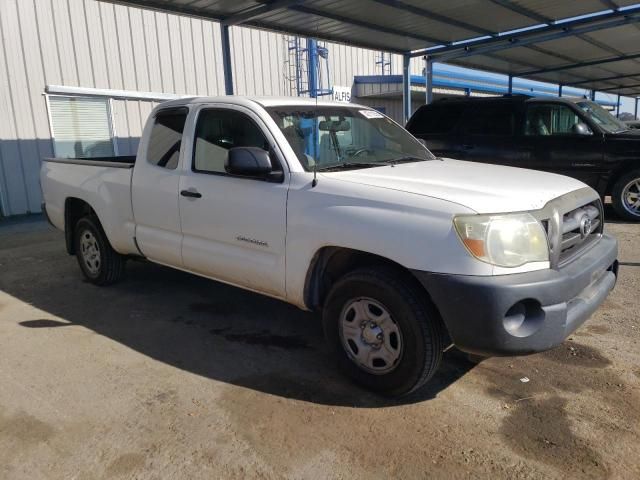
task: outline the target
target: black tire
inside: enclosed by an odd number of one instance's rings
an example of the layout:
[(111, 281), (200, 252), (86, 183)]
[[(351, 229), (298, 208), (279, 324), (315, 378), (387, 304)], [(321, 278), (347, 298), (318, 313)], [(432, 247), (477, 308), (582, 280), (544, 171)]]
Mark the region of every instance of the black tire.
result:
[(624, 193), (625, 187), (635, 180), (636, 181), (640, 182), (640, 170), (635, 170), (621, 176), (615, 183), (612, 190), (612, 205), (617, 215), (626, 220), (635, 221), (640, 221), (640, 207), (636, 213), (626, 207), (625, 204)]
[[(87, 280), (94, 284), (102, 286), (109, 285), (114, 283), (121, 279), (124, 273), (125, 257), (113, 250), (97, 218), (93, 216), (89, 216), (81, 219), (77, 222), (74, 232), (74, 246), (77, 259), (81, 270)], [(85, 238), (85, 246), (87, 241), (92, 242), (94, 238), (97, 248), (95, 251), (97, 256), (91, 260), (86, 260), (83, 248), (83, 238)]]
[[(439, 314), (424, 292), (407, 277), (391, 269), (377, 268), (375, 269), (359, 269), (345, 275), (333, 285), (325, 301), (323, 312), (323, 325), (326, 338), (341, 369), (356, 382), (366, 388), (387, 396), (399, 396), (409, 394), (422, 386), (434, 375), (440, 364), (444, 346), (443, 327)], [(341, 323), (343, 311), (347, 318), (350, 313), (349, 306), (361, 299), (371, 299), (383, 306), (387, 310), (401, 334), (401, 354), (394, 364), (393, 369), (385, 373), (372, 373), (357, 363), (343, 340)]]

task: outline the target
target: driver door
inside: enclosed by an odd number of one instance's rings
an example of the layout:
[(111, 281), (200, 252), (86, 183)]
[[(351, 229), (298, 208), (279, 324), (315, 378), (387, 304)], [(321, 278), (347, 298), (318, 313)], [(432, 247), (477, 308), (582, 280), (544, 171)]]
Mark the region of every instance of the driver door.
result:
[(574, 126), (579, 123), (587, 124), (578, 111), (573, 109), (570, 105), (564, 103), (542, 102), (529, 102), (526, 107), (523, 127), (522, 144), (529, 157), (527, 167), (569, 176), (575, 178), (595, 187), (600, 174), (599, 168), (602, 164), (603, 154), (603, 137), (590, 130), (590, 134), (586, 135), (577, 133)]
[(282, 171), (284, 163), (276, 152), (275, 141), (256, 115), (245, 108), (226, 106), (203, 106), (194, 113), (197, 117), (191, 155), (186, 159), (187, 165), (181, 178), (179, 203), (183, 237), (182, 250), (183, 264), (188, 270), (277, 297), (285, 297), (285, 249), (288, 172), (285, 168), (279, 182), (229, 175), (225, 169), (225, 163), (230, 147), (258, 147), (270, 151), (275, 171)]

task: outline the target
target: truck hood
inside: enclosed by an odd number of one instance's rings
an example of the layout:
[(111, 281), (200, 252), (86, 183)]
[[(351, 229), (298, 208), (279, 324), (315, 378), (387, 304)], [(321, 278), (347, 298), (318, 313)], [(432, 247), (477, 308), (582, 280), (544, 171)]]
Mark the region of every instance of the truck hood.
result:
[(494, 213), (533, 210), (540, 209), (551, 200), (572, 191), (584, 188), (585, 184), (570, 177), (532, 170), (448, 159), (434, 160), (355, 170), (322, 173), (322, 176), (329, 176), (334, 179), (432, 197), (460, 204), (479, 213)]

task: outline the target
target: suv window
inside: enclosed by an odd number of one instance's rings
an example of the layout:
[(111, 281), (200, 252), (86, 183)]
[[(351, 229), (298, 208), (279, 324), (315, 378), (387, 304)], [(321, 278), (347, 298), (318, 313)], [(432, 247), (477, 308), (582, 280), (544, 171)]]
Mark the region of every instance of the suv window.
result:
[(423, 106), (416, 111), (406, 128), (413, 134), (444, 134), (453, 131), (459, 122), (464, 108), (462, 104), (431, 104), (433, 105)]
[(525, 118), (525, 135), (534, 136), (570, 135), (574, 133), (574, 126), (583, 122), (576, 112), (566, 105), (558, 104), (533, 104), (527, 106)]
[[(200, 112), (197, 122), (193, 158), (193, 169), (198, 172), (226, 174), (225, 166), (229, 149), (236, 147), (257, 147), (269, 151), (270, 147), (268, 142), (261, 130), (247, 115), (234, 110), (212, 109), (207, 109)], [(281, 171), (272, 154), (273, 170)]]
[(485, 103), (471, 106), (466, 112), (465, 133), (473, 135), (480, 135), (513, 136), (515, 129), (515, 118), (512, 105), (504, 103), (498, 104)]
[(182, 136), (188, 112), (186, 108), (159, 111), (156, 115), (148, 144), (147, 159), (152, 164), (169, 169), (175, 169), (178, 165)]

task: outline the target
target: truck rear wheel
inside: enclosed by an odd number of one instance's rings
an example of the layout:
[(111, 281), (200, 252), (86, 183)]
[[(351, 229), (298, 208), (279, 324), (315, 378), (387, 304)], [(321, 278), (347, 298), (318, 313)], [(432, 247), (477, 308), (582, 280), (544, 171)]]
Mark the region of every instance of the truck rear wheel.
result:
[(443, 337), (441, 320), (436, 310), (423, 292), (407, 279), (390, 269), (360, 269), (347, 274), (334, 284), (326, 299), (323, 315), (323, 324), (326, 337), (340, 366), (348, 376), (364, 387), (382, 394), (393, 396), (405, 395), (419, 388), (433, 376), (441, 362), (443, 347)]
[(636, 170), (623, 175), (617, 180), (612, 189), (612, 198), (613, 208), (619, 216), (627, 220), (636, 221), (640, 221), (640, 170)]
[(74, 239), (76, 255), (80, 268), (87, 280), (97, 285), (108, 285), (116, 282), (123, 276), (124, 270), (125, 258), (113, 250), (101, 226), (95, 217), (84, 217), (76, 223)]

